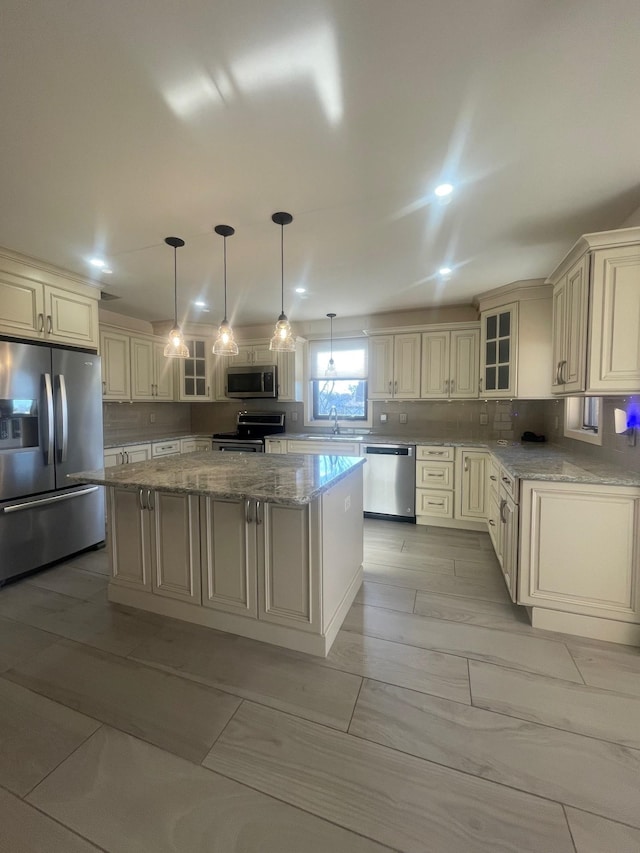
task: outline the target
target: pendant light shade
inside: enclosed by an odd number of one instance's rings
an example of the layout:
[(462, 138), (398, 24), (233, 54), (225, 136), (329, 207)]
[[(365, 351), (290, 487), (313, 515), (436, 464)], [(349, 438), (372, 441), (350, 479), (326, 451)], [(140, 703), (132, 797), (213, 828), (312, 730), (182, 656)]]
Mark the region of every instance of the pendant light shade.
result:
[(224, 238), (224, 317), (219, 327), (217, 337), (213, 347), (213, 353), (217, 355), (234, 356), (238, 354), (238, 346), (235, 340), (233, 331), (227, 319), (227, 264), (226, 241), (228, 237), (232, 236), (235, 232), (234, 228), (228, 225), (216, 225), (214, 231)]
[(291, 223), (293, 219), (292, 215), (286, 212), (277, 212), (272, 215), (272, 221), (281, 227), (281, 312), (275, 326), (274, 332), (269, 345), (270, 350), (281, 352), (294, 352), (296, 347), (294, 337), (287, 317), (284, 311), (284, 263), (283, 236), (284, 226)]
[(332, 326), (333, 320), (337, 315), (334, 313), (329, 313), (326, 315), (330, 320), (330, 358), (327, 367), (325, 371), (325, 376), (329, 378), (334, 378), (337, 376), (337, 372), (334, 361), (333, 356), (333, 345)]
[(167, 237), (164, 242), (174, 249), (174, 325), (169, 334), (167, 343), (164, 349), (164, 356), (172, 358), (189, 358), (190, 354), (183, 337), (182, 332), (178, 324), (177, 315), (177, 248), (185, 246), (185, 242), (181, 238), (175, 237)]

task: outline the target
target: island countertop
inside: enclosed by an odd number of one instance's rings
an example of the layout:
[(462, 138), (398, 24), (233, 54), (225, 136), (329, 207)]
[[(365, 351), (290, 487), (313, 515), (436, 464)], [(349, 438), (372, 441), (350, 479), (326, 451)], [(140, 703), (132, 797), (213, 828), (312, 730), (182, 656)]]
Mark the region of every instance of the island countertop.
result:
[(205, 451), (155, 459), (150, 461), (76, 473), (67, 476), (70, 480), (135, 490), (140, 488), (175, 493), (196, 494), (218, 498), (235, 500), (250, 499), (285, 505), (303, 505), (309, 503), (366, 462), (363, 458), (321, 455), (317, 456), (238, 453), (213, 453)]

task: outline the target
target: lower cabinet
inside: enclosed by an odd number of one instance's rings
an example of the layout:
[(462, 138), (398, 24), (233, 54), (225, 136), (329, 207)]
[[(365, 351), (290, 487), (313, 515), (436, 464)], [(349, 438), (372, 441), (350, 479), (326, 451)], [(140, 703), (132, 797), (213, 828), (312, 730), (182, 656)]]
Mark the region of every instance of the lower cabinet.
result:
[(418, 445), (416, 451), (416, 519), (418, 524), (427, 524), (453, 527), (461, 529), (472, 529), (483, 530), (488, 511), (486, 481), (489, 452), (467, 448), (456, 448), (449, 446)]
[(150, 442), (144, 444), (130, 445), (106, 448), (104, 452), (104, 466), (105, 468), (123, 464), (129, 464), (151, 460), (152, 450)]
[(456, 492), (455, 517), (460, 520), (479, 521), (487, 521), (487, 510), (486, 487), (488, 463), (490, 454), (488, 452), (468, 449), (458, 449), (456, 456)]
[(533, 624), (563, 630), (563, 624), (579, 633), (589, 630), (588, 617), (599, 617), (610, 622), (599, 622), (600, 633), (593, 633), (593, 618), (590, 635), (621, 642), (640, 641), (640, 635), (620, 623), (640, 621), (640, 489), (635, 487), (611, 486), (570, 483), (523, 481), (521, 492), (522, 529), (521, 533), (518, 602), (532, 607)]
[(210, 438), (189, 438), (180, 440), (180, 453), (187, 453), (210, 450), (212, 447), (212, 443)]
[(201, 599), (198, 499), (193, 496), (165, 493), (142, 489), (133, 490), (111, 487), (109, 491), (109, 534), (112, 576), (111, 583), (129, 588), (153, 592), (159, 595), (199, 604)]

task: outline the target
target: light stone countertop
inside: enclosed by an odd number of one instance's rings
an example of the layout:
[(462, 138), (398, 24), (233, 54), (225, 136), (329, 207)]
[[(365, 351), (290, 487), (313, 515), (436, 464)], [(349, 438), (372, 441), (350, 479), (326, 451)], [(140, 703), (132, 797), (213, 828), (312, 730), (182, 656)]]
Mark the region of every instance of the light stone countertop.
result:
[(116, 486), (133, 490), (140, 488), (174, 493), (197, 494), (224, 499), (252, 499), (284, 505), (304, 505), (310, 502), (366, 462), (363, 458), (323, 455), (291, 455), (228, 453), (214, 453), (206, 451), (159, 458), (145, 462), (118, 466), (68, 475), (70, 480), (107, 486)]
[(155, 435), (151, 437), (130, 437), (120, 440), (108, 440), (104, 445), (104, 450), (120, 447), (143, 444), (150, 444), (163, 441), (178, 440), (193, 438), (211, 439), (211, 434), (196, 434), (189, 432), (183, 432), (179, 433), (174, 432), (164, 435)]

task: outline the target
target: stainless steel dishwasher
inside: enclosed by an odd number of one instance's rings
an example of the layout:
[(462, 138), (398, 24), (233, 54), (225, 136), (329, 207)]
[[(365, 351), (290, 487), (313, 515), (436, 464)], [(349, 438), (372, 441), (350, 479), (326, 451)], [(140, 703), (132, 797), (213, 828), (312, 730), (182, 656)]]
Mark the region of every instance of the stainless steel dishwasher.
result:
[(360, 452), (367, 460), (364, 466), (364, 499), (363, 508), (366, 515), (391, 517), (407, 521), (415, 522), (415, 445), (379, 444), (364, 444)]

